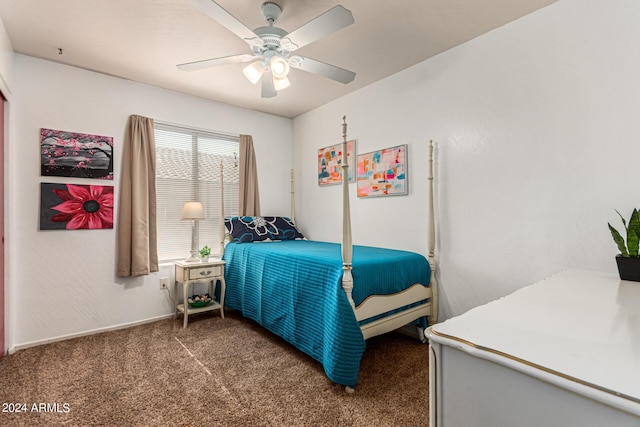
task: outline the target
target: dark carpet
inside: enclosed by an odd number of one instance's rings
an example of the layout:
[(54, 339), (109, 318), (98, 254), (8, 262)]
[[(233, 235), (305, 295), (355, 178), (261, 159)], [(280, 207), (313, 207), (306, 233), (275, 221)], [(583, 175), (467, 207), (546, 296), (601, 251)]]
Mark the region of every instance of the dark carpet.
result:
[(0, 426), (368, 426), (428, 426), (428, 345), (396, 332), (368, 340), (355, 393), (347, 394), (341, 386), (332, 383), (325, 375), (321, 364), (236, 312), (227, 311), (225, 320), (212, 313), (191, 316), (188, 328), (184, 331), (181, 319), (169, 319), (124, 329), (28, 348), (4, 357), (0, 362)]

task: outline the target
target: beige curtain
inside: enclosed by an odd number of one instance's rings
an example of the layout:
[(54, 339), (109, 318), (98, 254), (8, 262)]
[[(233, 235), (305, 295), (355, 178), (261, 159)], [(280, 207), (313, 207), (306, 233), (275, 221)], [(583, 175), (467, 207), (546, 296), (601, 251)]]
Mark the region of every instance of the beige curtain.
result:
[(260, 207), (258, 183), (257, 166), (253, 144), (252, 136), (248, 135), (240, 135), (240, 187), (239, 192), (240, 196), (239, 207), (239, 216), (260, 216)]
[(117, 276), (121, 277), (147, 275), (158, 270), (156, 215), (156, 157), (153, 119), (132, 115), (129, 120), (125, 136), (121, 180), (118, 226)]

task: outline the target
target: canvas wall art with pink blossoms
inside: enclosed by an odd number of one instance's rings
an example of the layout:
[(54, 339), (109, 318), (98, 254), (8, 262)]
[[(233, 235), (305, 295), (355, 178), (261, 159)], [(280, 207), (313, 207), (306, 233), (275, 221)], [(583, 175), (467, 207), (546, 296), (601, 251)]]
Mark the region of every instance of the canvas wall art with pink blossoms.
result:
[(69, 230), (80, 229), (113, 229), (114, 190), (112, 186), (41, 183), (41, 197), (40, 230), (48, 230), (65, 229)]
[(41, 128), (40, 136), (41, 176), (57, 176), (83, 178), (91, 178), (113, 180), (113, 141), (112, 137)]

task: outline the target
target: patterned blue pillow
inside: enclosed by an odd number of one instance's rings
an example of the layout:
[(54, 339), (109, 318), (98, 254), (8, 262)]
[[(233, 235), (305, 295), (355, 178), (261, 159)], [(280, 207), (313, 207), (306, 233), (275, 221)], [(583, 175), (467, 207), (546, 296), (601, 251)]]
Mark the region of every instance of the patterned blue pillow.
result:
[(289, 217), (281, 217), (243, 216), (225, 218), (225, 225), (227, 230), (231, 236), (231, 241), (239, 243), (248, 243), (262, 241), (270, 241), (285, 240), (304, 239), (304, 236), (299, 231)]

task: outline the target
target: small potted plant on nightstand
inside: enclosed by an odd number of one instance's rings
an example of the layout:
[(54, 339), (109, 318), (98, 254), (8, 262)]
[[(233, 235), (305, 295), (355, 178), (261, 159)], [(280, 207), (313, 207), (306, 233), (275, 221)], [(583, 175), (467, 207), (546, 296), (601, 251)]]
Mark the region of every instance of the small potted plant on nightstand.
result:
[(616, 260), (620, 277), (623, 280), (640, 281), (640, 258), (639, 254), (640, 240), (640, 215), (638, 209), (634, 209), (630, 218), (628, 224), (619, 212), (616, 210), (621, 219), (626, 231), (626, 245), (625, 240), (619, 232), (609, 224), (608, 225), (615, 243), (617, 244), (620, 254), (616, 256)]
[(199, 250), (200, 255), (203, 262), (207, 262), (211, 253), (211, 248), (207, 245), (204, 246), (204, 247)]

